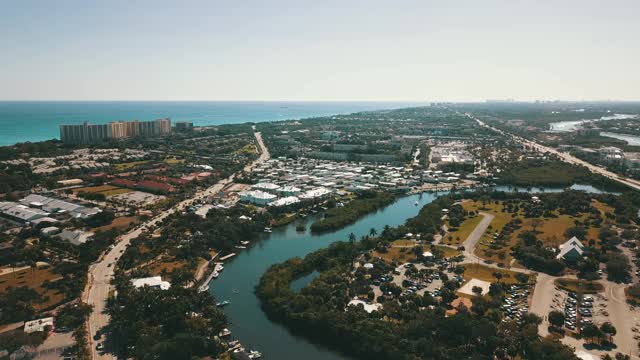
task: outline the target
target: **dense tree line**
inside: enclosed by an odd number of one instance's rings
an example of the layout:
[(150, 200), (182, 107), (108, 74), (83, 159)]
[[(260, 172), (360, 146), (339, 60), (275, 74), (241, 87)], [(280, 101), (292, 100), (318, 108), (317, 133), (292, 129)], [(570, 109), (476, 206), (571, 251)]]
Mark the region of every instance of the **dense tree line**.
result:
[(537, 186), (566, 187), (576, 184), (588, 184), (609, 190), (629, 190), (626, 186), (597, 174), (593, 174), (583, 167), (572, 165), (556, 160), (531, 159), (510, 163), (500, 175), (498, 183), (517, 186)]
[(352, 201), (341, 207), (337, 207), (327, 210), (324, 215), (324, 218), (313, 223), (310, 228), (312, 232), (320, 232), (336, 230), (354, 222), (364, 215), (378, 210), (388, 205), (394, 201), (396, 197), (393, 193), (385, 192), (374, 192), (366, 191), (361, 194), (359, 198)]

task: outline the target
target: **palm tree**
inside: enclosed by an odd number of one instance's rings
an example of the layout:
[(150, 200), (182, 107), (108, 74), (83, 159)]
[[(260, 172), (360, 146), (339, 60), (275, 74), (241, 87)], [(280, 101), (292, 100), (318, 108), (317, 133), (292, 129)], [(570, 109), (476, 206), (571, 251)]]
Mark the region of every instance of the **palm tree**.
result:
[(369, 234), (371, 237), (375, 237), (377, 235), (377, 231), (376, 229), (372, 227), (369, 232)]
[(354, 268), (355, 260), (355, 246), (356, 236), (354, 233), (350, 233), (348, 238), (349, 240), (350, 245), (351, 261), (351, 265), (352, 269)]

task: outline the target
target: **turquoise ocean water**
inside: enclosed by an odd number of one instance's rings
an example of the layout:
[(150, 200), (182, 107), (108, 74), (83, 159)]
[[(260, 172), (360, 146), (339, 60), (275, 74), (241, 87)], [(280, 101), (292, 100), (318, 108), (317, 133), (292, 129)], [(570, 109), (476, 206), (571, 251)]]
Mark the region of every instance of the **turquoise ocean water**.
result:
[(0, 101), (0, 145), (10, 145), (20, 142), (48, 140), (59, 137), (59, 124), (77, 124), (87, 121), (91, 123), (102, 123), (119, 120), (151, 120), (159, 118), (170, 117), (173, 121), (192, 121), (196, 126), (271, 121), (350, 113), (354, 112), (407, 107), (426, 104), (394, 102), (294, 102), (204, 101), (184, 102), (168, 101), (84, 101), (80, 102), (68, 101)]

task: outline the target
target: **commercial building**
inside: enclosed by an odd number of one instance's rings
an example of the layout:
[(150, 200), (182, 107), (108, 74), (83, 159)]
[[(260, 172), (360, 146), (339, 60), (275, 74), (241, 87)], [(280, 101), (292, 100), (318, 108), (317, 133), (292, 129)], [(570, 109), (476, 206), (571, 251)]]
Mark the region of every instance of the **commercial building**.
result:
[(61, 232), (55, 235), (55, 236), (75, 246), (83, 244), (90, 240), (94, 234), (90, 232), (85, 232), (78, 230), (62, 230)]
[(115, 140), (139, 136), (148, 137), (170, 134), (171, 130), (171, 120), (167, 118), (165, 119), (159, 119), (151, 121), (123, 121), (111, 122), (107, 124), (89, 124), (85, 122), (79, 125), (60, 125), (60, 138), (64, 143), (83, 144), (95, 144), (110, 140)]
[(57, 199), (35, 194), (30, 194), (19, 202), (26, 207), (27, 206), (32, 210), (42, 209), (43, 210), (50, 213), (68, 213), (71, 217), (78, 218), (88, 218), (102, 211), (97, 208), (89, 208), (81, 205)]
[(286, 206), (293, 205), (299, 203), (300, 203), (300, 199), (298, 197), (294, 196), (288, 196), (290, 197), (286, 197), (278, 199), (268, 204), (269, 206), (276, 207)]
[(175, 123), (175, 130), (178, 131), (191, 131), (193, 128), (193, 123), (191, 122), (181, 121)]
[(34, 209), (24, 205), (18, 204), (14, 202), (0, 202), (0, 214), (9, 219), (23, 223), (31, 222), (38, 219), (47, 217), (50, 213), (38, 209)]
[(277, 198), (276, 196), (266, 192), (258, 190), (251, 190), (253, 191), (248, 191), (240, 193), (240, 201), (248, 202), (259, 205), (266, 205), (273, 201)]

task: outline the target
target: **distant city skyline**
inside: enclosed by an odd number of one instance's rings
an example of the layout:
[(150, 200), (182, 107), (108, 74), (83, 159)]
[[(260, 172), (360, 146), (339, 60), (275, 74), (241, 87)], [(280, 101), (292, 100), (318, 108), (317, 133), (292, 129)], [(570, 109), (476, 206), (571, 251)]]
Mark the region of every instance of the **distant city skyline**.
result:
[(37, 100), (282, 101), (481, 101), (488, 99), (595, 101), (640, 101), (638, 61), (640, 54), (638, 14), (640, 3), (631, 0), (499, 1), (459, 1), (454, 4), (440, 1), (415, 0), (355, 2), (331, 0), (320, 3), (288, 0), (234, 3), (218, 1), (137, 1), (86, 2), (67, 0), (56, 2), (29, 0), (5, 3), (0, 21), (0, 47), (5, 50), (0, 58), (0, 100)]

